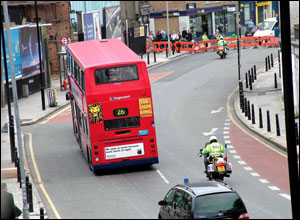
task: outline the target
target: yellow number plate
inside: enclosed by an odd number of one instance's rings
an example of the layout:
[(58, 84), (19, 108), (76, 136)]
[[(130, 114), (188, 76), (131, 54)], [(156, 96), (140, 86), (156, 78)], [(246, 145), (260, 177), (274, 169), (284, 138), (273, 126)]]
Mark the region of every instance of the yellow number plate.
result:
[(223, 166), (218, 166), (220, 167), (216, 167), (218, 168), (218, 172), (225, 172), (225, 167)]

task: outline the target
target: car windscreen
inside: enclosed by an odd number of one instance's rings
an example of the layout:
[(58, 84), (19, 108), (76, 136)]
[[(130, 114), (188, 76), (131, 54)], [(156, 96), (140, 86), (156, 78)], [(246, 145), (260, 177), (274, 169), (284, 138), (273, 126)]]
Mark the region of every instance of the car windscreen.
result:
[(110, 83), (127, 81), (136, 80), (138, 80), (138, 75), (137, 66), (135, 65), (131, 65), (127, 66), (124, 66), (114, 67), (102, 69), (97, 69), (94, 71), (95, 77), (95, 83), (96, 85)]
[(194, 208), (195, 215), (202, 215), (216, 213), (222, 212), (233, 211), (243, 210), (244, 208), (243, 202), (241, 200), (237, 194), (233, 192), (228, 192), (230, 193), (221, 193), (205, 195), (196, 197), (195, 204), (195, 210)]
[(263, 30), (271, 30), (275, 22), (276, 21), (264, 21)]

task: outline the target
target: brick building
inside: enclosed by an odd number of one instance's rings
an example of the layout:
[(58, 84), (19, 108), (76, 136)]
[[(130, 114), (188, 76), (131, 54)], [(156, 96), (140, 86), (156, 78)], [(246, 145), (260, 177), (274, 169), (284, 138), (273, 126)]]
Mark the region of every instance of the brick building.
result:
[[(224, 26), (224, 32), (228, 34), (235, 32), (235, 12), (237, 1), (168, 1), (169, 19), (170, 33), (174, 30), (177, 32), (182, 31), (184, 27), (187, 29), (191, 29), (194, 37), (198, 37), (202, 35), (203, 32), (207, 32), (209, 36), (210, 35), (214, 35), (217, 27), (221, 22)], [(155, 33), (163, 29), (166, 31), (167, 30), (166, 7), (166, 1), (150, 1), (151, 8), (150, 9), (150, 30)]]
[[(60, 41), (62, 37), (71, 37), (70, 24), (70, 1), (37, 1), (38, 9), (39, 22), (43, 24), (47, 23), (52, 25), (44, 27), (47, 31), (48, 39), (48, 46), (50, 66), (51, 70), (51, 74), (59, 74), (59, 66), (58, 59), (56, 54), (61, 51), (61, 45)], [(36, 21), (35, 5), (34, 1), (8, 1), (8, 8), (11, 22), (13, 22), (17, 25), (28, 23), (28, 22), (35, 23)]]

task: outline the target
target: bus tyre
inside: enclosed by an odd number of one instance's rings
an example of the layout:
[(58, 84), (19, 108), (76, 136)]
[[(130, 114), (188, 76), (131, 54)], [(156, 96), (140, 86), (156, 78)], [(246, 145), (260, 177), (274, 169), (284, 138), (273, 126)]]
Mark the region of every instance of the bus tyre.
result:
[(88, 160), (88, 162), (90, 170), (93, 171), (94, 171), (91, 159), (91, 154), (89, 149), (88, 148), (87, 146)]

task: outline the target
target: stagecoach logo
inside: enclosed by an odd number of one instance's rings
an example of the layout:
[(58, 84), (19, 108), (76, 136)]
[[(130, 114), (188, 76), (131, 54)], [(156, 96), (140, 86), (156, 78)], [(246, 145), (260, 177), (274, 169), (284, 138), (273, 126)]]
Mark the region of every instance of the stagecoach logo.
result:
[(125, 99), (130, 98), (130, 95), (126, 95), (128, 96), (113, 97), (110, 97), (109, 99), (110, 101), (117, 100)]
[(103, 117), (101, 104), (90, 104), (89, 106), (88, 104), (89, 112), (90, 120), (90, 124), (94, 124), (96, 123), (103, 122)]

